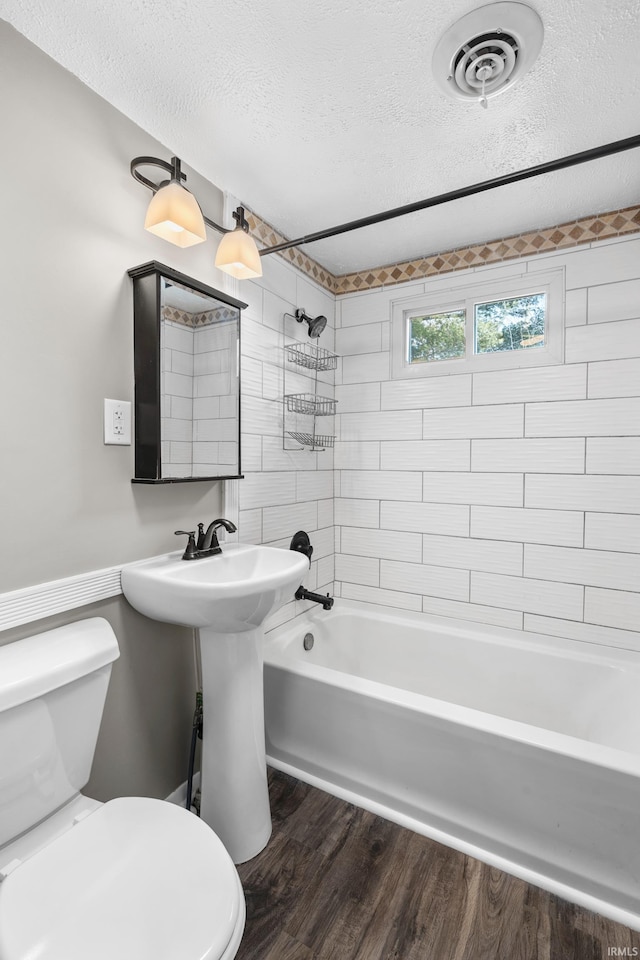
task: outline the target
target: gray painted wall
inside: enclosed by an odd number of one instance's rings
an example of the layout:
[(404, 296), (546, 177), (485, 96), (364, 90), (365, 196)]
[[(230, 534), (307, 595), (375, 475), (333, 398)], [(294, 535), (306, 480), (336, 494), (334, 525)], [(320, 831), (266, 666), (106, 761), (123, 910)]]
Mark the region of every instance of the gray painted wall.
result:
[[(132, 288), (126, 269), (155, 258), (220, 289), (223, 276), (214, 268), (215, 240), (185, 252), (145, 233), (142, 224), (150, 195), (129, 174), (130, 159), (143, 153), (169, 159), (173, 150), (160, 144), (0, 20), (0, 87), (3, 91), (2, 127), (4, 176), (0, 178), (2, 307), (0, 361), (0, 461), (2, 465), (0, 591), (7, 591), (176, 549), (174, 530), (221, 515), (222, 484), (192, 483), (161, 486), (132, 485), (133, 448), (102, 445), (102, 398), (133, 400)], [(66, 620), (104, 612), (115, 628), (123, 654), (115, 667), (89, 793), (103, 799), (122, 794), (167, 795), (185, 776), (195, 687), (190, 632), (154, 623), (133, 613), (122, 598), (74, 611)], [(189, 184), (212, 219), (222, 219), (221, 191), (187, 169)], [(20, 635), (43, 631), (49, 621), (40, 621), (19, 631)], [(16, 638), (17, 631), (0, 634), (0, 644)]]
[[(0, 376), (2, 415), (3, 550), (0, 562), (2, 589), (8, 590), (175, 549), (174, 529), (218, 514), (221, 494), (220, 484), (132, 485), (133, 448), (102, 445), (102, 398), (133, 400), (132, 286), (126, 269), (154, 258), (220, 288), (223, 276), (212, 266), (216, 247), (212, 240), (191, 251), (176, 248), (144, 231), (142, 225), (150, 194), (129, 175), (129, 162), (135, 155), (149, 154), (168, 159), (172, 150), (158, 143), (4, 23), (0, 25), (0, 82), (5, 93), (2, 124), (7, 174), (0, 179), (0, 199), (4, 224), (0, 246), (2, 270), (2, 342)], [(216, 188), (195, 176), (189, 182), (211, 216), (221, 218), (222, 195)]]

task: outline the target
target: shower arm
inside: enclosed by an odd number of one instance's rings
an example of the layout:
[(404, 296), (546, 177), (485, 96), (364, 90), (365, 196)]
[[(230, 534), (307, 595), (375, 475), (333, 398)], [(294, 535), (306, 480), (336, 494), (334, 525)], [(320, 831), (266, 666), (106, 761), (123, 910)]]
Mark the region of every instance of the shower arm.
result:
[(261, 249), (260, 256), (264, 256), (297, 246), (325, 239), (432, 207), (514, 183), (605, 157), (640, 146), (640, 134), (511, 173), (409, 204), (313, 233)]

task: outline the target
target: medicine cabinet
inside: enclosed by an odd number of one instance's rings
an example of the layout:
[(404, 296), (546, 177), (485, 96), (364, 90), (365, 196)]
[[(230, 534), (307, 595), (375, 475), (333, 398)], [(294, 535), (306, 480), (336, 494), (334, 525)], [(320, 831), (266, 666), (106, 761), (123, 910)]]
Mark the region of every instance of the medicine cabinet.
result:
[(163, 483), (237, 478), (241, 476), (240, 421), (240, 316), (246, 304), (153, 260), (129, 270), (134, 290), (135, 445), (135, 483)]

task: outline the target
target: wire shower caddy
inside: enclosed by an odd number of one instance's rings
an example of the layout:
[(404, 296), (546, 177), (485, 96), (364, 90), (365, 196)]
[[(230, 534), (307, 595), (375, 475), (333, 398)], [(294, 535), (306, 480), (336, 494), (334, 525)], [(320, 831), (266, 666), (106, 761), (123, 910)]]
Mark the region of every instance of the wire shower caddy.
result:
[[(334, 417), (336, 410), (336, 400), (318, 394), (318, 373), (336, 369), (338, 356), (328, 350), (314, 344), (296, 341), (285, 345), (285, 383), (283, 403), (283, 448), (294, 450), (308, 449), (312, 452), (334, 447), (335, 437), (329, 425), (320, 432), (316, 422), (318, 418)], [(313, 372), (313, 392), (287, 393), (287, 369), (291, 370), (290, 364)]]

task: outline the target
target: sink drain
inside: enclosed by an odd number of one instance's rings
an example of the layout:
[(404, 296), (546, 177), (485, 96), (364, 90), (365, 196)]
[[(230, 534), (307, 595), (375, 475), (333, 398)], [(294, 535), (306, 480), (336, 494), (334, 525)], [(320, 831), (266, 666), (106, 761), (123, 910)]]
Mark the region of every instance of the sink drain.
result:
[(303, 641), (303, 646), (305, 651), (309, 651), (313, 648), (314, 642), (314, 635), (310, 632), (305, 634)]

